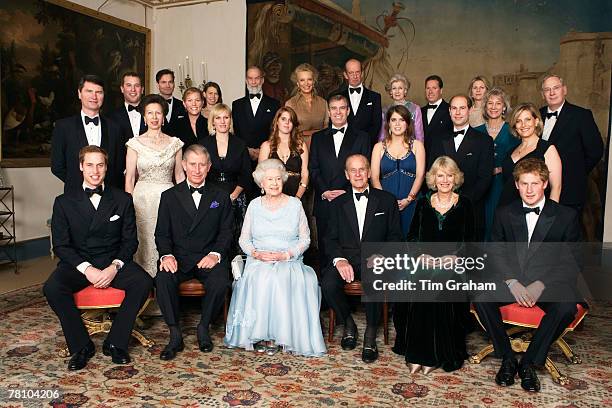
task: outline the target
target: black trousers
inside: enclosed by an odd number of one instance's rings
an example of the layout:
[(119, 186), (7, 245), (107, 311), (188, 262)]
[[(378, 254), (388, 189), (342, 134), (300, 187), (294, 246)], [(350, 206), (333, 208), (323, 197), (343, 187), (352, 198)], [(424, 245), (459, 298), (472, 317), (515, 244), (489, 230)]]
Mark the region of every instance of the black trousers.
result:
[[(330, 307), (332, 307), (338, 317), (338, 320), (344, 322), (351, 314), (348, 298), (343, 289), (346, 282), (344, 281), (335, 267), (330, 265), (323, 269), (321, 284), (322, 295)], [(364, 304), (366, 316), (366, 322), (367, 326), (378, 327), (382, 316), (383, 304), (379, 302), (368, 302)], [(360, 280), (359, 268), (357, 268), (353, 265), (356, 280)]]
[[(85, 347), (89, 340), (88, 332), (81, 318), (81, 314), (75, 304), (73, 294), (85, 288), (91, 284), (84, 275), (75, 268), (64, 263), (60, 262), (55, 270), (44, 284), (43, 291), (49, 304), (58, 317), (60, 321), (69, 350), (71, 355)], [(125, 297), (117, 313), (107, 338), (110, 343), (126, 351), (136, 317), (140, 309), (144, 304), (151, 291), (153, 283), (149, 275), (137, 264), (133, 262), (129, 262), (119, 271), (111, 283), (111, 287), (125, 291)]]
[(212, 319), (219, 313), (223, 305), (226, 292), (230, 286), (229, 271), (227, 262), (222, 262), (211, 269), (202, 269), (195, 267), (186, 273), (179, 271), (172, 273), (164, 271), (158, 272), (155, 279), (157, 301), (165, 321), (168, 326), (178, 326), (180, 322), (179, 291), (179, 285), (183, 282), (195, 278), (203, 284), (206, 292), (201, 301), (201, 319), (200, 324), (207, 328)]
[[(546, 302), (538, 302), (537, 306), (544, 310), (545, 314), (534, 334), (530, 344), (521, 361), (521, 365), (534, 364), (538, 366), (544, 366), (550, 346), (563, 332), (568, 325), (574, 320), (577, 310), (576, 303)], [(480, 319), (490, 336), (497, 356), (503, 358), (510, 358), (514, 356), (509, 339), (506, 333), (499, 308), (510, 303), (488, 302), (490, 303), (474, 303)]]

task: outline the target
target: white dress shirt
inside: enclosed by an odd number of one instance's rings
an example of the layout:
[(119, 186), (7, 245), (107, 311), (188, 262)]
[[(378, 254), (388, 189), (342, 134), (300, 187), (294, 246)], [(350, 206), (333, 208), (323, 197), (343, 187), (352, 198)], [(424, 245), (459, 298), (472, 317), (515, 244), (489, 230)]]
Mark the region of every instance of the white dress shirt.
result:
[[(534, 230), (536, 226), (537, 222), (540, 216), (534, 212), (530, 212), (525, 215), (528, 232), (528, 245), (529, 245)], [(530, 206), (523, 202), (523, 207), (534, 208), (539, 207), (541, 215), (545, 202), (546, 198), (544, 196), (536, 205)]]
[(128, 107), (132, 105), (125, 103), (124, 103), (126, 111), (127, 111), (133, 135), (135, 137), (139, 136), (140, 132), (141, 115), (138, 109), (130, 111), (129, 111)]
[(442, 98), (440, 98), (440, 99), (433, 103), (430, 104), (432, 105), (436, 105), (438, 106), (434, 109), (427, 109), (427, 124), (429, 124), (430, 123), (432, 118), (437, 110), (440, 106), (442, 101)]
[[(360, 86), (354, 87), (349, 86), (348, 90), (350, 102), (351, 104), (351, 110), (355, 116), (357, 112), (364, 92), (364, 89), (363, 84), (358, 85)], [(361, 92), (351, 92), (350, 89), (353, 88), (359, 88)]]
[(97, 126), (90, 122), (89, 124), (85, 124), (85, 116), (89, 116), (82, 111), (81, 112), (81, 117), (88, 143), (88, 145), (94, 145), (100, 147), (101, 143), (101, 120), (98, 114), (92, 117), (92, 119), (98, 117), (99, 122)]
[[(339, 128), (336, 127), (332, 125), (332, 130), (336, 157), (338, 157), (342, 142), (348, 126), (345, 123), (345, 125)], [(343, 129), (343, 131), (341, 132), (335, 132), (336, 129)]]
[(464, 132), (462, 135), (458, 135), (454, 137), (455, 152), (459, 150), (461, 144), (465, 137), (465, 132), (466, 134), (468, 127), (469, 129), (469, 124), (468, 124), (464, 126), (466, 127), (460, 128), (455, 128), (454, 126), (453, 130), (454, 132), (462, 130), (464, 130)]
[(542, 139), (544, 140), (548, 140), (560, 114), (564, 104), (564, 101), (563, 104), (555, 111), (550, 110), (550, 108), (547, 108), (547, 112), (550, 113), (557, 112), (557, 117), (553, 116), (549, 118), (542, 118), (544, 121), (544, 126), (542, 135)]
[(250, 95), (248, 96), (249, 98), (253, 114), (253, 116), (256, 116), (257, 111), (260, 104), (263, 96), (263, 92), (261, 91), (258, 93), (260, 97), (259, 98), (257, 97), (250, 98)]

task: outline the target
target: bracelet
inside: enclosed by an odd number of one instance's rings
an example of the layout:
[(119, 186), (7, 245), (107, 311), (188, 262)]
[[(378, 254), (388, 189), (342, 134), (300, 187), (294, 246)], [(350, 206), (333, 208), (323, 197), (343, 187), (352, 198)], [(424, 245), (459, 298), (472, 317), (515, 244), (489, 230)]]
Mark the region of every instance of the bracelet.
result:
[(411, 193), (409, 194), (408, 194), (407, 198), (410, 202), (411, 201), (415, 200), (416, 196), (415, 194)]
[(309, 187), (305, 184), (301, 182), (300, 181), (299, 186), (306, 188), (304, 189), (306, 189)]

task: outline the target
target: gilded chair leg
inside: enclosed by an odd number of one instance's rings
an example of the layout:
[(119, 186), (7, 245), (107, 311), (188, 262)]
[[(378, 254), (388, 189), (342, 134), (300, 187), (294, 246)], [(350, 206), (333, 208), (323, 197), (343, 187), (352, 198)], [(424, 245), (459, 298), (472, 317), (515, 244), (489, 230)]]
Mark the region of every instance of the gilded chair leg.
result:
[(582, 362), (581, 358), (575, 354), (571, 348), (563, 338), (562, 337), (558, 339), (557, 339), (556, 343), (560, 348), (563, 353), (569, 361), (573, 364), (581, 364)]
[(334, 311), (330, 306), (329, 311), (329, 325), (328, 342), (332, 342), (333, 341), (335, 326), (335, 313)]
[(568, 377), (562, 374), (553, 362), (548, 356), (545, 363), (546, 370), (547, 369), (548, 370), (554, 382), (561, 385), (565, 385), (569, 383), (569, 381)]
[(384, 334), (383, 332), (384, 338), (384, 344), (387, 345), (389, 344), (389, 336), (388, 315), (388, 303), (384, 301), (383, 308), (383, 324)]
[(132, 332), (132, 336), (138, 340), (143, 346), (149, 348), (155, 345), (155, 342), (146, 338), (144, 335), (137, 330), (133, 330)]
[(476, 354), (470, 356), (468, 360), (471, 364), (480, 364), (483, 359), (494, 351), (494, 347), (491, 343), (490, 345), (485, 346), (481, 351)]

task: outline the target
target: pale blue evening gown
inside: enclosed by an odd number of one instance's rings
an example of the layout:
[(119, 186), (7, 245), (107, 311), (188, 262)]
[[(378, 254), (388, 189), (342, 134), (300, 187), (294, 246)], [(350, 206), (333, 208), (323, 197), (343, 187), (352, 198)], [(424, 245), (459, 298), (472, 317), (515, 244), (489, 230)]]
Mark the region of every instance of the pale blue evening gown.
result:
[[(316, 275), (313, 269), (303, 263), (302, 255), (310, 243), (310, 233), (306, 217), (300, 200), (294, 197), (288, 197), (288, 203), (273, 212), (262, 205), (262, 198), (258, 197), (251, 202), (246, 213), (239, 243), (244, 253), (248, 255), (242, 277), (234, 283), (224, 342), (226, 346), (253, 350), (255, 343), (264, 340), (273, 340), (287, 352), (305, 356), (322, 356), (326, 351), (319, 316), (321, 294)], [(254, 249), (261, 251), (288, 251), (292, 257), (287, 261), (265, 262), (254, 259), (250, 255)]]

